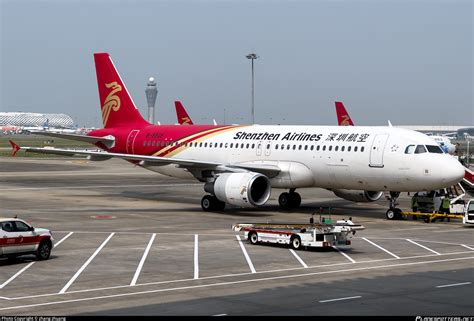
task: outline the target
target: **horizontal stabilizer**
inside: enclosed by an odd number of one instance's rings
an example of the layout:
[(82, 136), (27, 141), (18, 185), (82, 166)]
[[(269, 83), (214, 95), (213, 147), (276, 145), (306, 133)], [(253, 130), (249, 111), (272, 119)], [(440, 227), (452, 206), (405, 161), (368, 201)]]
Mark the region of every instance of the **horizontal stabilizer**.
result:
[(115, 143), (115, 138), (112, 136), (99, 137), (97, 136), (90, 136), (75, 134), (71, 134), (61, 133), (49, 131), (29, 131), (33, 134), (52, 137), (67, 139), (95, 144), (100, 142), (108, 148), (112, 148)]

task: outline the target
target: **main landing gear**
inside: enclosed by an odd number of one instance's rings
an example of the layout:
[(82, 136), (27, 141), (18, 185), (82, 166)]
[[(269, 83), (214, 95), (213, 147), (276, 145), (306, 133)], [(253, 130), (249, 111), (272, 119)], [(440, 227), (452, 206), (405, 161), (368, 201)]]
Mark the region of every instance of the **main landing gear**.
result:
[(295, 188), (291, 188), (288, 193), (286, 192), (280, 194), (279, 199), (278, 199), (280, 207), (283, 209), (298, 208), (301, 204), (301, 198), (300, 194), (295, 192)]
[(215, 196), (211, 195), (206, 195), (202, 198), (201, 203), (201, 205), (203, 210), (208, 212), (211, 211), (220, 211), (224, 210), (226, 204), (223, 202), (217, 199)]
[(397, 208), (398, 203), (396, 202), (399, 196), (400, 196), (400, 192), (390, 192), (390, 197), (388, 197), (389, 203), (390, 201), (389, 208), (386, 213), (386, 216), (388, 220), (397, 220), (402, 218), (402, 213), (401, 209)]

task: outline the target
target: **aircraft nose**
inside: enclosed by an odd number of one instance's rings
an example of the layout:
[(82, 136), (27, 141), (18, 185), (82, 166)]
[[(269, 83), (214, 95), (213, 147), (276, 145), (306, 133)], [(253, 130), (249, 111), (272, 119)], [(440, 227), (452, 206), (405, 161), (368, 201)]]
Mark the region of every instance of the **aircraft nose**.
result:
[(450, 185), (453, 185), (459, 183), (463, 178), (465, 174), (465, 170), (464, 166), (461, 165), (460, 162), (453, 158), (451, 158), (445, 162), (445, 166), (442, 166), (440, 169), (442, 173), (443, 178), (443, 182), (444, 181)]

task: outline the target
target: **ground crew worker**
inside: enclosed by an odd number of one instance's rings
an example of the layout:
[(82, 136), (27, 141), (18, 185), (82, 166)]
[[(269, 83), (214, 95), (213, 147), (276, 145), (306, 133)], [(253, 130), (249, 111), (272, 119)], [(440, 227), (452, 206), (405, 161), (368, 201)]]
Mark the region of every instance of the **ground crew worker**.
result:
[(411, 205), (413, 212), (417, 212), (418, 208), (418, 203), (417, 201), (418, 193), (415, 193), (411, 200)]
[(449, 207), (450, 209), (450, 201), (448, 197), (446, 196), (445, 196), (442, 202), (441, 207), (441, 212), (445, 213), (445, 214), (450, 212)]

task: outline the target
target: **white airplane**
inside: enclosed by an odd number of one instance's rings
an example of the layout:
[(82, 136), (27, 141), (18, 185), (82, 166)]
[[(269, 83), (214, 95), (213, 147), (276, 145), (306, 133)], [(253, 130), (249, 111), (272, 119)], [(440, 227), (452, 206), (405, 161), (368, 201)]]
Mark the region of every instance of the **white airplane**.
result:
[[(272, 188), (289, 189), (279, 196), (279, 205), (284, 208), (300, 206), (301, 198), (296, 189), (308, 187), (317, 187), (332, 190), (337, 196), (354, 201), (376, 201), (386, 190), (392, 193), (392, 208), (399, 193), (438, 189), (457, 184), (464, 176), (464, 168), (457, 160), (443, 152), (433, 139), (422, 133), (399, 128), (380, 126), (296, 126), (234, 125), (221, 126), (205, 125), (192, 125), (182, 126), (149, 124), (141, 116), (107, 53), (94, 54), (104, 128), (92, 131), (85, 135), (54, 134), (58, 137), (87, 141), (104, 150), (99, 152), (50, 148), (20, 147), (29, 152), (65, 155), (85, 155), (91, 160), (123, 159), (147, 169), (166, 175), (181, 178), (193, 178), (204, 183), (204, 189), (208, 194), (202, 198), (201, 205), (204, 211), (223, 210), (226, 204), (242, 207), (261, 207), (268, 201)], [(11, 142), (15, 154), (21, 148)]]

